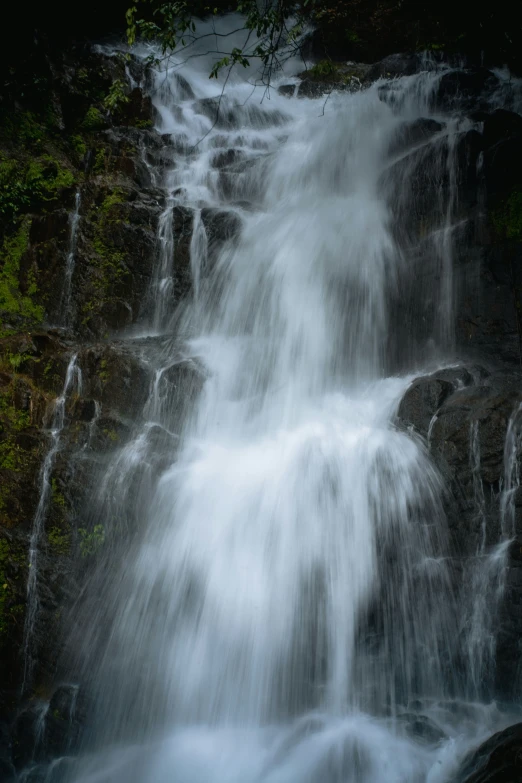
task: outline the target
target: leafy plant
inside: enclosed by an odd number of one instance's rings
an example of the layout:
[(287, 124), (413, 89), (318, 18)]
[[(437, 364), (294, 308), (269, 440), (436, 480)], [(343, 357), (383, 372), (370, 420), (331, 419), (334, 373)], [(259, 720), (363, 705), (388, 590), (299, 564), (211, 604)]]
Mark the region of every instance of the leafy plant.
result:
[[(242, 48), (234, 47), (215, 63), (210, 72), (210, 78), (216, 78), (223, 68), (231, 68), (235, 65), (246, 67), (254, 60), (262, 65), (262, 81), (269, 84), (272, 73), (280, 67), (285, 57), (290, 57), (299, 50), (299, 39), (317, 0), (306, 0), (298, 6), (286, 0), (278, 0), (273, 3), (259, 3), (255, 0), (236, 0), (235, 10), (244, 17), (243, 28), (256, 35), (255, 45), (251, 41), (251, 35), (247, 39), (247, 44)], [(149, 0), (137, 0), (126, 12), (128, 44), (132, 45), (139, 35), (145, 39), (158, 41), (164, 56), (177, 51), (181, 51), (196, 39), (195, 15), (218, 14), (218, 8), (187, 0), (177, 0), (173, 2), (161, 2), (152, 9), (152, 19), (139, 16), (138, 12)]]
[(113, 112), (123, 105), (129, 103), (129, 98), (125, 92), (125, 85), (123, 81), (118, 79), (114, 81), (110, 88), (108, 93), (103, 102), (105, 108), (110, 111)]

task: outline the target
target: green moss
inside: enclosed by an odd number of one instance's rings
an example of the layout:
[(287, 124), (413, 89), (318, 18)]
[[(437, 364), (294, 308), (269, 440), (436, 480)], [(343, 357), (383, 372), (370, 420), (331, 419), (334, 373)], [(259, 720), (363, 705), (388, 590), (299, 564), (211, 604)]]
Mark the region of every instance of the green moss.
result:
[(17, 410), (14, 405), (11, 390), (9, 389), (0, 395), (0, 414), (4, 423), (16, 432), (19, 432), (29, 427), (31, 423), (31, 419), (29, 411), (25, 411)]
[(103, 432), (108, 439), (113, 442), (117, 442), (119, 440), (119, 436), (118, 434), (115, 430), (109, 429), (104, 429)]
[(125, 203), (125, 199), (123, 191), (119, 188), (115, 188), (110, 194), (106, 196), (100, 208), (103, 213), (108, 214), (114, 206), (119, 205)]
[(73, 148), (79, 157), (82, 158), (86, 155), (87, 151), (87, 145), (84, 139), (79, 135), (72, 135), (71, 138), (71, 144)]
[(107, 124), (105, 119), (99, 109), (91, 105), (86, 114), (82, 123), (83, 128), (88, 131), (96, 131), (105, 128)]
[(518, 240), (522, 238), (522, 189), (516, 187), (502, 204), (494, 210), (491, 215), (492, 223), (496, 233), (500, 236), (512, 240)]
[(105, 530), (102, 524), (97, 524), (90, 532), (81, 527), (78, 531), (80, 538), (80, 553), (82, 557), (87, 557), (96, 554), (103, 544), (105, 540)]
[(47, 533), (47, 539), (50, 547), (55, 554), (63, 556), (69, 554), (71, 543), (71, 534), (54, 525)]
[(106, 148), (101, 148), (96, 151), (94, 166), (93, 167), (93, 173), (98, 174), (106, 173), (108, 169), (108, 159), (109, 157)]
[(92, 240), (92, 248), (96, 256), (91, 260), (96, 269), (96, 274), (92, 276), (91, 280), (94, 296), (83, 303), (82, 311), (83, 317), (82, 322), (85, 326), (100, 310), (110, 295), (114, 295), (114, 286), (129, 272), (124, 265), (125, 253), (113, 245), (111, 239), (112, 227), (121, 221), (119, 206), (125, 202), (125, 193), (120, 189), (116, 188), (107, 194), (100, 206), (92, 212), (91, 219), (94, 226), (94, 236)]
[(64, 496), (59, 489), (57, 480), (54, 477), (51, 482), (52, 497), (53, 503), (63, 508), (66, 506), (66, 501)]
[(140, 119), (142, 120), (138, 120), (133, 123), (135, 128), (142, 129), (148, 129), (153, 127), (153, 123), (152, 120), (148, 119)]
[(27, 292), (23, 294), (20, 289), (20, 269), (22, 258), (29, 245), (30, 220), (25, 219), (14, 234), (5, 238), (3, 245), (0, 250), (0, 312), (11, 315), (19, 315), (35, 323), (41, 323), (44, 316), (43, 308), (33, 301), (33, 296), (38, 292), (34, 275), (28, 276)]
[(337, 70), (336, 65), (329, 60), (322, 60), (311, 68), (308, 71), (307, 75), (313, 78), (331, 77), (337, 74)]
[(100, 370), (98, 374), (99, 379), (104, 383), (108, 380), (109, 376), (109, 373), (107, 368), (108, 364), (107, 359), (102, 359), (100, 363)]
[(27, 466), (27, 453), (16, 443), (12, 437), (9, 437), (0, 443), (0, 469), (12, 471), (16, 473), (22, 472)]
[(0, 251), (0, 312), (9, 315), (19, 315), (35, 323), (41, 323), (44, 316), (43, 308), (32, 300), (37, 291), (34, 277), (28, 281), (27, 293), (23, 294), (20, 289), (20, 270), (22, 258), (29, 245), (30, 220), (24, 219), (17, 230), (11, 237), (6, 237)]

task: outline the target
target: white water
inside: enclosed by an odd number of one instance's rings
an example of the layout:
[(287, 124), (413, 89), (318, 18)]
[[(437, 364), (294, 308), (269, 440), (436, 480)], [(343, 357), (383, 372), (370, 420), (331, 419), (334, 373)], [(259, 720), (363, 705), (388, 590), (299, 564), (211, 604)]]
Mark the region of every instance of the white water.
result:
[(35, 661), (37, 643), (36, 624), (40, 605), (39, 586), (38, 582), (41, 553), (40, 549), (52, 492), (52, 472), (60, 446), (61, 435), (65, 422), (65, 407), (68, 396), (73, 388), (81, 394), (81, 372), (76, 363), (77, 355), (73, 354), (68, 365), (63, 390), (54, 403), (49, 431), (50, 444), (40, 471), (39, 482), (39, 499), (32, 525), (29, 547), (29, 554), (26, 611), (24, 633), (24, 668), (23, 691), (30, 687)]
[(70, 325), (72, 315), (71, 308), (72, 281), (75, 268), (78, 231), (80, 219), (81, 193), (79, 189), (75, 196), (75, 206), (73, 211), (69, 217), (69, 243), (66, 261), (64, 289), (62, 294), (61, 313), (65, 326)]
[[(436, 73), (410, 77), (394, 85), (394, 102), (381, 101), (377, 85), (362, 93), (312, 100), (283, 99), (272, 90), (270, 100), (241, 76), (232, 74), (219, 110), (199, 101), (216, 97), (220, 88), (208, 80), (208, 60), (194, 60), (182, 69), (193, 94), (172, 70), (157, 72), (154, 94), (158, 132), (171, 134), (177, 145), (172, 167), (156, 173), (167, 194), (158, 232), (158, 261), (146, 304), (146, 333), (167, 339), (147, 356), (153, 376), (143, 424), (114, 461), (99, 489), (109, 520), (139, 497), (139, 533), (120, 571), (108, 558), (105, 588), (92, 599), (84, 640), (96, 687), (96, 712), (86, 751), (66, 778), (84, 783), (444, 783), (468, 748), (510, 720), (494, 706), (461, 703), (484, 673), (482, 651), (489, 643), (473, 623), (463, 647), (471, 651), (472, 670), (457, 674), (459, 606), (450, 584), (441, 481), (421, 442), (394, 427), (395, 410), (413, 375), (394, 375), (394, 364), (414, 369), (435, 343), (441, 353), (450, 348), (452, 327), (452, 246), (456, 204), (455, 141), (461, 127), (454, 118), (419, 148), (432, 170), (437, 196), (421, 254), (406, 225), (415, 197), (410, 186), (420, 160), (391, 151), (404, 123), (427, 116)], [(177, 206), (193, 209), (194, 223), (190, 254), (192, 293), (180, 309), (172, 306), (177, 257), (171, 216)], [(396, 324), (392, 301), (406, 283), (432, 305), (422, 328), (403, 345), (389, 345)], [(168, 371), (186, 364), (203, 368), (205, 383), (188, 418), (182, 422), (163, 384)], [(205, 206), (233, 212), (241, 221), (240, 236), (226, 244), (211, 265), (210, 243), (202, 212)], [(167, 438), (164, 456), (169, 464), (155, 486), (151, 445), (159, 430)], [(224, 173), (214, 165), (219, 152), (235, 148), (242, 164)], [(411, 714), (430, 720), (431, 737), (412, 736)], [(479, 505), (480, 458), (471, 466)], [(519, 481), (509, 463), (510, 487)]]

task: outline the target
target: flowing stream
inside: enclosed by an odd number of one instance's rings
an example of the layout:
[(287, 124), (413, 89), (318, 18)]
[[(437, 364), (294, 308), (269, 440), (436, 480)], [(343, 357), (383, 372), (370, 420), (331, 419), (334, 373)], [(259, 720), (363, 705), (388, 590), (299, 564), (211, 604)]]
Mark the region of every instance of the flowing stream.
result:
[[(100, 485), (98, 501), (109, 519), (132, 505), (139, 529), (120, 563), (112, 551), (81, 631), (87, 669), (95, 681), (93, 717), (81, 758), (53, 764), (48, 780), (88, 783), (438, 783), (448, 780), (467, 748), (509, 721), (495, 705), (464, 702), (490, 667), (489, 643), (474, 620), (465, 639), (457, 632), (462, 609), (451, 585), (442, 482), (423, 443), (394, 424), (398, 403), (419, 368), (451, 358), (453, 297), (452, 261), (458, 228), (456, 144), (470, 121), (435, 114), (431, 99), (441, 74), (434, 70), (361, 91), (311, 99), (286, 98), (253, 83), (253, 73), (230, 74), (225, 91), (208, 79), (209, 58), (194, 58), (180, 68), (175, 59), (154, 71), (149, 87), (169, 163), (155, 167), (155, 180), (165, 188), (165, 204), (158, 231), (157, 262), (138, 335), (151, 370), (150, 396), (136, 431)], [(191, 292), (179, 308), (172, 305), (180, 259), (172, 220), (182, 209), (190, 209), (193, 229), (190, 247)], [(505, 528), (511, 527), (511, 496), (518, 481), (514, 424), (506, 448)], [(200, 380), (184, 392), (191, 402), (181, 417), (179, 399), (169, 394), (165, 379), (183, 367)], [(418, 176), (427, 171), (433, 198), (428, 226), (415, 224)], [(216, 250), (210, 217), (223, 226), (235, 226)], [(478, 452), (471, 472), (483, 515)], [(412, 314), (414, 328), (403, 328), (401, 304)], [(163, 461), (158, 481), (151, 466), (160, 448)], [(485, 614), (478, 601), (474, 619)], [(300, 65), (288, 63), (290, 76)]]

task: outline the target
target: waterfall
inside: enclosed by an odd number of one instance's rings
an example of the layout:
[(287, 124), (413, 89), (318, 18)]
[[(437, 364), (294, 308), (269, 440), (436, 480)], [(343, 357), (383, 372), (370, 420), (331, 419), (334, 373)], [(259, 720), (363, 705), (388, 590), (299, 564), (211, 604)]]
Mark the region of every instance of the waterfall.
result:
[(51, 497), (52, 488), (51, 479), (56, 458), (60, 448), (60, 440), (65, 421), (65, 408), (68, 396), (74, 387), (79, 394), (81, 390), (81, 371), (77, 364), (77, 355), (73, 354), (68, 364), (63, 389), (59, 397), (55, 400), (49, 430), (50, 444), (40, 470), (39, 483), (39, 498), (32, 525), (29, 546), (29, 553), (27, 591), (27, 602), (24, 633), (24, 670), (23, 689), (25, 690), (30, 686), (35, 662), (35, 649), (37, 645), (36, 623), (40, 606), (39, 583), (40, 548)]
[(515, 495), (520, 485), (520, 474), (519, 455), (521, 434), (520, 429), (520, 419), (519, 415), (522, 410), (522, 403), (513, 413), (509, 421), (506, 436), (504, 454), (504, 473), (500, 507), (501, 531), (503, 537), (509, 539), (513, 537), (515, 532)]
[[(477, 602), (468, 613), (463, 655), (461, 616), (473, 602), (455, 594), (441, 476), (421, 439), (395, 425), (398, 403), (427, 356), (450, 356), (453, 340), (453, 257), (458, 218), (458, 142), (472, 123), (436, 112), (432, 98), (441, 74), (434, 70), (323, 99), (288, 98), (252, 84), (253, 73), (233, 73), (217, 87), (208, 78), (209, 58), (180, 65), (174, 57), (156, 67), (150, 78), (157, 128), (169, 150), (151, 178), (162, 185), (165, 200), (157, 231), (156, 264), (134, 340), (150, 372), (149, 396), (127, 442), (118, 450), (92, 496), (93, 516), (108, 525), (107, 545), (76, 617), (81, 673), (91, 687), (92, 708), (83, 752), (68, 764), (67, 781), (79, 783), (444, 783), (468, 747), (499, 724), (496, 707), (463, 703), (482, 694), (477, 684), (491, 663), (491, 648), (481, 623), (494, 604)], [(471, 473), (481, 528), (476, 560), (489, 560), (487, 586), (495, 585), (505, 544), (487, 553), (487, 511), (481, 479), (478, 423), (470, 427)], [(509, 424), (502, 512), (504, 532), (511, 531), (513, 494), (518, 485), (517, 429)], [(52, 443), (40, 478), (45, 499), (75, 367), (73, 359), (51, 430)], [(189, 214), (192, 232), (185, 247), (174, 227), (179, 214)], [(32, 533), (36, 553), (48, 499), (41, 500)], [(184, 263), (191, 279), (181, 300), (178, 284)], [(419, 737), (417, 715), (429, 734)], [(36, 566), (30, 571), (36, 597)], [(290, 77), (300, 68), (290, 62)]]
[(72, 282), (75, 267), (77, 240), (78, 231), (80, 219), (81, 193), (79, 189), (75, 196), (75, 206), (73, 211), (69, 217), (69, 245), (66, 260), (65, 279), (61, 305), (61, 312), (66, 326), (70, 325), (71, 313), (71, 304)]

